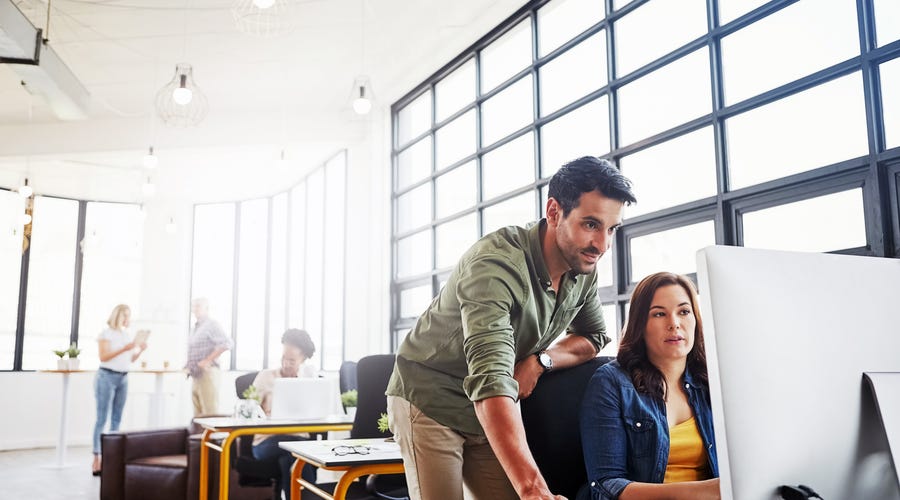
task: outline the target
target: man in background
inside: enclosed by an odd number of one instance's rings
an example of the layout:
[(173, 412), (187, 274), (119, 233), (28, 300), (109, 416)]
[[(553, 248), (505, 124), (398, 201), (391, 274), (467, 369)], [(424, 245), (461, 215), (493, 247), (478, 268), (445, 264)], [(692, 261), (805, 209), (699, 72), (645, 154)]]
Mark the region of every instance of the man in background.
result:
[(227, 336), (219, 323), (209, 317), (209, 301), (204, 298), (195, 298), (192, 302), (192, 313), (196, 321), (188, 340), (188, 348), (187, 363), (185, 368), (192, 380), (192, 399), (195, 417), (218, 414), (218, 392), (219, 370), (217, 360), (220, 355), (232, 348), (232, 340)]

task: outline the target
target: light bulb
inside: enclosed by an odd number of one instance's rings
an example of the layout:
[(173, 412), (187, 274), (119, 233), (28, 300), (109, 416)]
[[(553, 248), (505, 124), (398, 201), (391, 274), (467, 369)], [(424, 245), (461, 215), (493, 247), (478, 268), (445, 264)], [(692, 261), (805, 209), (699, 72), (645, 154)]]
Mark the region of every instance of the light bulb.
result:
[(156, 191), (156, 187), (149, 179), (143, 184), (142, 189), (143, 195), (146, 197), (150, 197), (154, 195)]
[(176, 231), (176, 225), (174, 219), (175, 218), (170, 218), (166, 225), (165, 224), (165, 229), (166, 233), (170, 234), (174, 234)]
[(27, 213), (22, 213), (20, 220), (22, 226), (27, 225), (31, 223), (32, 221), (32, 217), (31, 215)]
[(173, 98), (176, 104), (183, 106), (191, 102), (192, 98), (192, 91), (185, 87), (177, 87), (173, 92)]
[(155, 156), (152, 146), (151, 148), (150, 146), (148, 154), (143, 157), (143, 165), (145, 168), (152, 169), (158, 167), (158, 158), (159, 157)]
[(28, 185), (27, 180), (25, 185), (19, 187), (18, 191), (20, 195), (24, 198), (28, 198), (32, 196), (33, 194), (33, 189)]
[(372, 105), (371, 101), (367, 98), (362, 96), (353, 100), (352, 105), (353, 109), (357, 114), (364, 115), (368, 113), (371, 109)]
[(275, 0), (253, 0), (254, 5), (259, 8), (262, 9), (266, 9), (271, 7), (275, 2)]

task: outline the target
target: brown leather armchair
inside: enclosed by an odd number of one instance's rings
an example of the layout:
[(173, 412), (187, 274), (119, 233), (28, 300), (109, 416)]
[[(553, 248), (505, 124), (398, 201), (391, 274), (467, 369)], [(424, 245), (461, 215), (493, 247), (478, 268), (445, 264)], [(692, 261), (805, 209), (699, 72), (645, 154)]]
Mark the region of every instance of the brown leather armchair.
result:
[[(200, 434), (189, 428), (178, 428), (104, 433), (101, 438), (102, 458), (100, 500), (154, 500), (164, 498), (168, 500), (198, 500), (200, 480), (199, 469), (200, 445)], [(239, 487), (236, 474), (232, 468), (231, 487), (229, 493), (230, 500), (266, 500), (271, 498), (272, 488)], [(218, 498), (219, 453), (210, 453), (209, 498)]]

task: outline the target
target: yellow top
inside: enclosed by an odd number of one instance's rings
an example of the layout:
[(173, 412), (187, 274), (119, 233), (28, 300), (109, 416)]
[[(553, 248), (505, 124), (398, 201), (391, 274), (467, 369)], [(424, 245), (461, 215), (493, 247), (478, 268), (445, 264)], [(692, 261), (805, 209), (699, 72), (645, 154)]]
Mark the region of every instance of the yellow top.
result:
[(704, 448), (703, 442), (693, 417), (669, 429), (670, 445), (669, 456), (664, 479), (664, 483), (695, 481), (709, 478), (708, 458)]

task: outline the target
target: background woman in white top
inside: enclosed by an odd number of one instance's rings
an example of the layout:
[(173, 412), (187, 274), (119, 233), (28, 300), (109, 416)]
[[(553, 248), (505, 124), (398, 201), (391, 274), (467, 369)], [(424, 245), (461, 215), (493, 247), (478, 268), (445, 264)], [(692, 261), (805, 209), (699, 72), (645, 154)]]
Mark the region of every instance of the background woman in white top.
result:
[(126, 401), (128, 384), (127, 376), (131, 363), (139, 357), (147, 347), (145, 341), (136, 346), (129, 331), (131, 311), (128, 305), (118, 304), (113, 310), (107, 322), (108, 326), (98, 337), (99, 347), (100, 368), (97, 372), (94, 385), (96, 398), (97, 418), (93, 435), (93, 448), (94, 458), (92, 468), (93, 475), (99, 476), (101, 468), (101, 443), (100, 439), (110, 413), (110, 431), (119, 430), (123, 409)]

